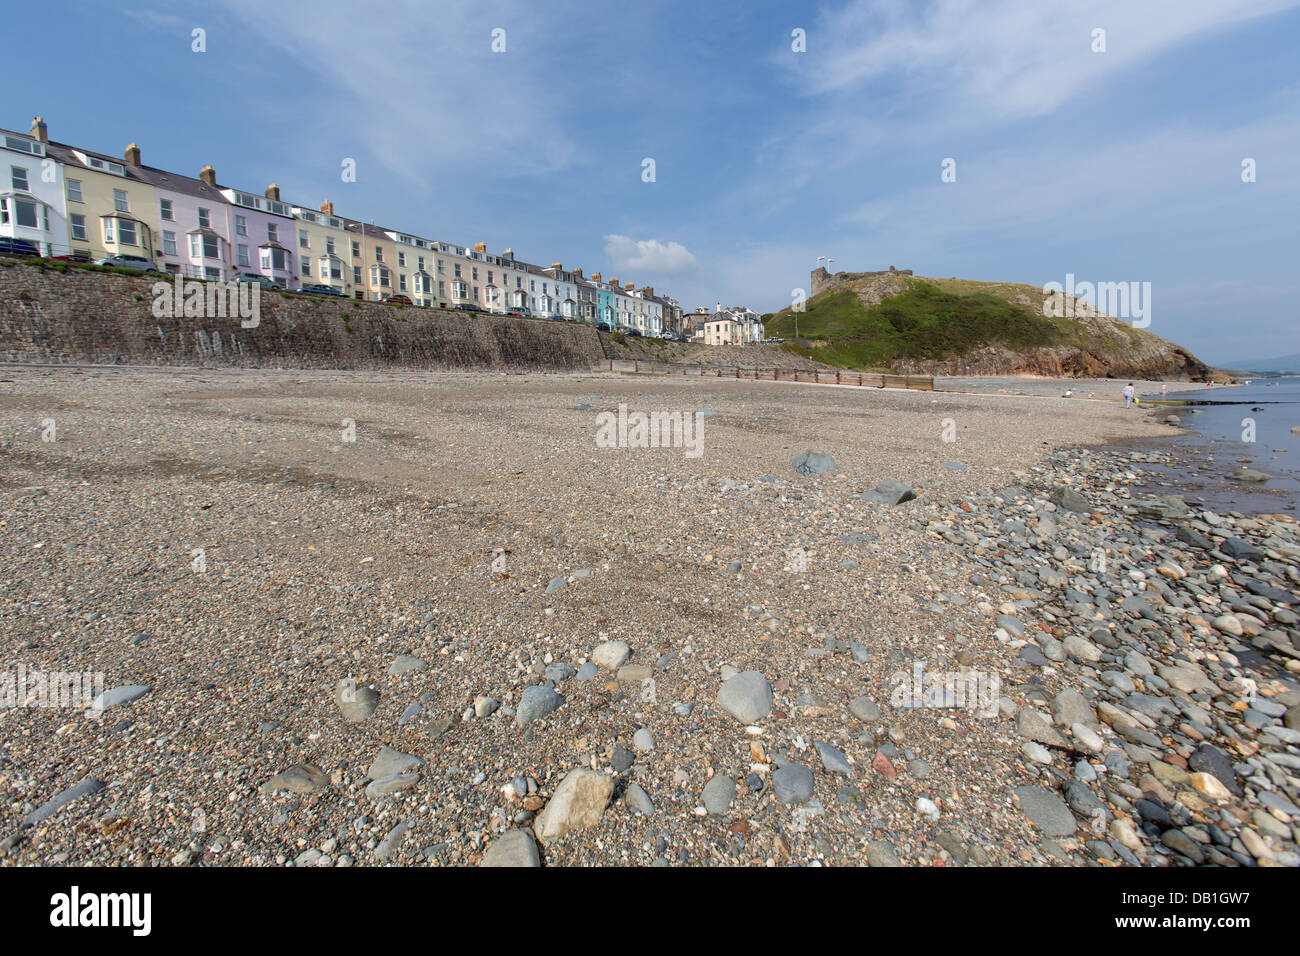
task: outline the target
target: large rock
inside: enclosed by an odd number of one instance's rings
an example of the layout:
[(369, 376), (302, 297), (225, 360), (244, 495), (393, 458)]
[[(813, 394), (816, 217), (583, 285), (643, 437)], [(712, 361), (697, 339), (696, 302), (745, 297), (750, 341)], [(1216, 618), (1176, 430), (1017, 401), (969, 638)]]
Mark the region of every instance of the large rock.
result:
[(611, 776), (595, 771), (579, 768), (573, 770), (563, 779), (553, 795), (534, 821), (534, 832), (544, 843), (558, 839), (573, 829), (595, 826), (600, 821), (614, 788), (614, 781)]
[(1060, 508), (1075, 513), (1089, 513), (1092, 509), (1092, 504), (1087, 498), (1075, 490), (1062, 486), (1057, 488), (1050, 494), (1050, 500)]
[(103, 783), (95, 778), (86, 778), (77, 784), (61, 792), (23, 818), (20, 822), (20, 826), (27, 827), (35, 826), (52, 816), (64, 807), (81, 797), (98, 793), (104, 789)]
[(1248, 561), (1255, 562), (1262, 561), (1264, 557), (1263, 553), (1252, 545), (1239, 539), (1229, 538), (1222, 542), (1219, 547), (1222, 553), (1239, 561)]
[(265, 794), (283, 790), (301, 794), (309, 793), (327, 787), (330, 779), (318, 766), (311, 764), (297, 764), (277, 774), (264, 784), (261, 789)]
[(727, 813), (736, 794), (736, 782), (728, 776), (719, 774), (715, 776), (705, 784), (702, 794), (702, 802), (708, 814), (714, 816), (719, 816)]
[(380, 694), (373, 688), (361, 685), (351, 677), (338, 681), (335, 698), (338, 706), (345, 720), (352, 723), (361, 723), (373, 714), (379, 704)]
[(396, 750), (387, 746), (383, 746), (372, 762), (367, 773), (367, 779), (375, 780), (402, 773), (419, 768), (422, 762), (419, 758)]
[(619, 640), (606, 642), (600, 645), (592, 652), (591, 659), (596, 665), (611, 671), (617, 671), (626, 661), (630, 653), (630, 648), (626, 642)]
[(128, 685), (107, 690), (96, 697), (91, 704), (91, 711), (100, 712), (136, 700), (150, 692), (150, 687), (145, 685)]
[(550, 685), (537, 685), (526, 688), (522, 693), (516, 713), (516, 724), (521, 727), (525, 726), (553, 711), (563, 704), (564, 700)]
[(1065, 802), (1057, 793), (1039, 787), (1029, 786), (1021, 786), (1014, 790), (1024, 814), (1030, 821), (1047, 835), (1054, 837), (1067, 836), (1075, 832), (1077, 824), (1074, 816)]
[(521, 829), (512, 829), (502, 834), (483, 856), (480, 867), (541, 867), (539, 852), (534, 836), (528, 831)]
[(774, 793), (780, 803), (790, 805), (798, 805), (806, 803), (811, 799), (814, 785), (814, 777), (810, 769), (798, 764), (786, 763), (774, 772), (772, 778)]
[(836, 465), (832, 457), (828, 454), (811, 451), (807, 451), (792, 458), (792, 464), (795, 470), (801, 474), (807, 476), (817, 475), (835, 469)]
[(723, 683), (717, 695), (717, 704), (743, 724), (751, 724), (767, 716), (772, 711), (773, 695), (771, 687), (764, 675), (757, 671), (746, 671), (732, 677)]
[(860, 500), (890, 505), (894, 505), (915, 499), (916, 495), (913, 489), (903, 482), (893, 479), (885, 479), (878, 484), (876, 488), (859, 496)]

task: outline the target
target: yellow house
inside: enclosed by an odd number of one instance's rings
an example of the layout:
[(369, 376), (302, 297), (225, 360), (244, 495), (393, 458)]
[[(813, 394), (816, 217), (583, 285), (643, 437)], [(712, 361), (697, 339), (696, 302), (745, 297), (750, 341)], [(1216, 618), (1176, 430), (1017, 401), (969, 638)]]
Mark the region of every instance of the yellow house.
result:
[(378, 301), (390, 295), (398, 294), (396, 267), (398, 258), (396, 244), (386, 232), (370, 224), (344, 219), (350, 240), (349, 260), (352, 269), (353, 295), (359, 299)]
[(117, 254), (141, 257), (154, 261), (157, 254), (157, 190), (139, 174), (139, 149), (132, 144), (121, 159), (50, 141), (47, 145), (47, 155), (62, 164), (69, 229), (69, 243), (73, 252), (87, 251), (93, 260)]
[(351, 250), (353, 235), (347, 230), (345, 220), (335, 215), (332, 202), (326, 200), (317, 211), (293, 205), (292, 210), (297, 223), (294, 241), (298, 257), (299, 278), (301, 285), (326, 285), (352, 296), (356, 287)]

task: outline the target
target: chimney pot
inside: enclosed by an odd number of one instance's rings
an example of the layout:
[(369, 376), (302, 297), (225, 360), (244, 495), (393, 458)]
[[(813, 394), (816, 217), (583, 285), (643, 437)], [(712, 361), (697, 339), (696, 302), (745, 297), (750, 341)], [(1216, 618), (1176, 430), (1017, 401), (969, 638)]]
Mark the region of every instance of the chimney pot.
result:
[(43, 143), (48, 143), (47, 125), (42, 116), (36, 116), (33, 121), (31, 126), (30, 133), (33, 138)]
[(592, 281), (598, 283), (602, 282), (602, 273), (597, 272), (592, 274)]
[(479, 242), (474, 245), (473, 249), (478, 252), (485, 253), (486, 251), (486, 244), (483, 242)]
[(334, 206), (331, 200), (326, 199), (319, 208), (321, 212), (329, 216), (334, 216)]

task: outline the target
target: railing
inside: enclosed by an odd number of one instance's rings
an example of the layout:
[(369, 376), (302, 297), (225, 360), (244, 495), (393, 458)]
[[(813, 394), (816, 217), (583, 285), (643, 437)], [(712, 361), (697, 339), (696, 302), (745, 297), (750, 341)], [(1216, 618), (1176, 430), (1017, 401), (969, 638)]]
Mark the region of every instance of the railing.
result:
[(774, 381), (884, 388), (904, 388), (928, 391), (934, 391), (933, 376), (902, 375), (841, 370), (814, 370), (779, 368), (747, 368), (735, 366), (708, 366), (635, 359), (609, 359), (600, 365), (593, 367), (593, 371), (606, 371), (627, 374), (653, 374), (711, 377), (761, 381)]

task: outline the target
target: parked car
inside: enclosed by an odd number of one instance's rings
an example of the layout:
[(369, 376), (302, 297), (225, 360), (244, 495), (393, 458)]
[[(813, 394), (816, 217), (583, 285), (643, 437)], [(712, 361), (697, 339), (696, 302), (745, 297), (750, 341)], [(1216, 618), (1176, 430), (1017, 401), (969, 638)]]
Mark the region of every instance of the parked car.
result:
[(87, 264), (91, 263), (91, 258), (88, 252), (76, 252), (65, 255), (50, 257), (55, 261), (60, 261)]
[(8, 237), (0, 237), (0, 255), (27, 256), (40, 257), (39, 245), (28, 240)]
[(399, 294), (391, 294), (385, 297), (384, 297), (382, 301), (392, 304), (411, 305), (413, 304), (412, 300), (407, 296)]
[(642, 332), (640, 329), (633, 327), (629, 327), (626, 331), (626, 335), (633, 337), (640, 338), (644, 337)]
[(304, 285), (296, 291), (301, 293), (342, 297), (347, 297), (347, 293), (328, 285), (320, 284)]
[(113, 254), (96, 261), (96, 265), (127, 270), (136, 272), (165, 274), (163, 270), (159, 269), (153, 260), (144, 257), (122, 254)]
[(278, 289), (279, 287), (274, 281), (265, 275), (254, 273), (238, 273), (234, 279), (235, 283), (260, 285), (264, 288), (271, 289)]
[(596, 328), (601, 331), (612, 332), (614, 327), (608, 322), (604, 321), (596, 322)]
[(457, 310), (478, 313), (483, 313), (485, 310), (478, 306), (470, 303), (463, 303), (456, 306)]

